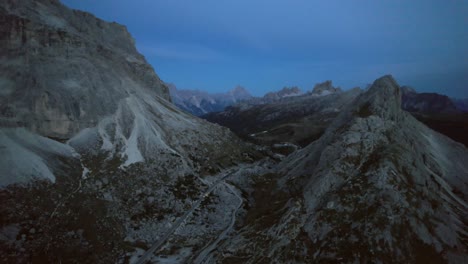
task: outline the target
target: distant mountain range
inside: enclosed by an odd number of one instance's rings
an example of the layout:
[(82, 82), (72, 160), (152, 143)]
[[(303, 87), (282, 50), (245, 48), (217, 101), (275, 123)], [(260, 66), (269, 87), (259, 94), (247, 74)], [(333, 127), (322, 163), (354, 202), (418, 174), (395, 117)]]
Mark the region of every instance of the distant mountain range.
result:
[(196, 116), (200, 116), (212, 112), (216, 112), (224, 110), (226, 107), (240, 102), (252, 98), (252, 96), (243, 86), (238, 86), (226, 93), (211, 94), (207, 92), (196, 90), (178, 90), (174, 84), (167, 84), (171, 95), (171, 98), (174, 104), (181, 109), (190, 113)]
[[(326, 82), (316, 84), (313, 90), (306, 93), (300, 93), (300, 90), (292, 88), (284, 88), (278, 92), (274, 93), (269, 93), (263, 97), (259, 98), (254, 98), (229, 107), (224, 112), (211, 113), (203, 116), (206, 120), (228, 127), (242, 137), (246, 137), (258, 143), (264, 143), (269, 144), (280, 143), (287, 137), (288, 141), (301, 146), (305, 146), (320, 136), (331, 121), (338, 115), (342, 108), (353, 100), (358, 95), (363, 91), (358, 88), (352, 89), (344, 92), (339, 88), (333, 86), (331, 81), (324, 81)], [(293, 94), (289, 91), (295, 91)]]
[(207, 92), (198, 90), (178, 90), (174, 84), (167, 84), (170, 92), (173, 103), (181, 109), (190, 113), (196, 116), (201, 116), (210, 113), (223, 111), (226, 107), (236, 105), (246, 106), (266, 104), (272, 103), (283, 100), (286, 100), (291, 97), (306, 96), (323, 96), (342, 92), (341, 88), (332, 86), (332, 81), (328, 80), (324, 82), (316, 84), (312, 91), (310, 91), (303, 93), (299, 87), (295, 86), (289, 87), (285, 87), (278, 91), (268, 92), (262, 97), (253, 97), (244, 87), (239, 86), (225, 93), (211, 94)]

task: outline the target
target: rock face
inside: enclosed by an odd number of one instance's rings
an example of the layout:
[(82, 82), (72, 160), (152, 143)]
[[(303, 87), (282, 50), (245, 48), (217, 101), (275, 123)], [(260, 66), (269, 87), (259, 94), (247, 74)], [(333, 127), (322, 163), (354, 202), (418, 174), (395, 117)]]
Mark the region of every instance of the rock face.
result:
[(252, 98), (249, 92), (245, 88), (238, 86), (226, 93), (214, 94), (210, 94), (206, 92), (195, 90), (178, 90), (174, 84), (168, 84), (170, 91), (172, 100), (177, 107), (196, 116), (200, 116), (209, 113), (223, 111), (227, 107), (245, 100)]
[(117, 102), (140, 90), (154, 97), (169, 100), (169, 93), (167, 88), (155, 73), (142, 55), (138, 53), (134, 45), (134, 41), (124, 26), (114, 23), (108, 23), (98, 19), (88, 13), (68, 9), (57, 1), (41, 1), (25, 0), (20, 3), (16, 1), (3, 1), (0, 7), (0, 42), (1, 70), (0, 116), (2, 124), (9, 126), (23, 126), (44, 136), (67, 139), (84, 128), (96, 125), (100, 118), (115, 113), (118, 108)]
[(385, 76), (375, 81), (370, 89), (356, 98), (332, 123), (320, 139), (289, 156), (277, 167), (276, 174), (267, 177), (269, 182), (277, 182), (263, 194), (269, 204), (252, 206), (264, 213), (262, 220), (247, 222), (239, 232), (218, 256), (223, 260), (248, 257), (247, 263), (255, 263), (261, 260), (268, 262), (274, 261), (282, 263), (292, 259), (299, 263), (317, 263), (338, 261), (348, 263), (370, 262), (375, 263), (463, 263), (467, 261), (468, 252), (466, 233), (468, 229), (466, 220), (468, 187), (468, 149), (429, 129), (401, 109), (401, 93), (398, 85), (391, 76)]
[(2, 73), (2, 91), (0, 95), (1, 123), (2, 127), (23, 127), (42, 136), (66, 141), (79, 152), (91, 152), (95, 154), (103, 152), (118, 156), (123, 160), (125, 166), (150, 159), (156, 153), (167, 155), (180, 155), (188, 157), (188, 152), (195, 156), (196, 151), (206, 149), (196, 147), (209, 142), (215, 144), (229, 132), (198, 119), (194, 119), (171, 106), (168, 89), (145, 60), (143, 56), (136, 51), (133, 40), (124, 27), (115, 23), (107, 23), (87, 13), (68, 9), (57, 1), (32, 1), (5, 1), (0, 7), (2, 23), (0, 30), (1, 34), (2, 58), (0, 69)]

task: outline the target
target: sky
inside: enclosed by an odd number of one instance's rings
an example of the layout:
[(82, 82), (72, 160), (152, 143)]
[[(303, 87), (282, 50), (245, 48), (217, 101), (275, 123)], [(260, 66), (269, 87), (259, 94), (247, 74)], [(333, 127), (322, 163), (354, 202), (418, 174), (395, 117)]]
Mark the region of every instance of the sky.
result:
[(334, 84), (343, 88), (364, 87), (382, 75), (392, 74), (401, 85), (409, 85), (421, 92), (438, 92), (454, 97), (468, 98), (468, 0), (462, 0), (321, 0), (183, 0), (61, 0), (70, 7), (91, 12), (99, 18), (124, 24), (135, 39), (137, 47), (163, 80), (174, 84), (180, 89), (197, 89), (212, 92), (224, 92), (240, 84), (255, 95), (262, 95), (269, 91), (278, 90), (285, 86), (298, 86), (304, 91), (312, 89), (315, 84), (327, 80), (332, 80)]

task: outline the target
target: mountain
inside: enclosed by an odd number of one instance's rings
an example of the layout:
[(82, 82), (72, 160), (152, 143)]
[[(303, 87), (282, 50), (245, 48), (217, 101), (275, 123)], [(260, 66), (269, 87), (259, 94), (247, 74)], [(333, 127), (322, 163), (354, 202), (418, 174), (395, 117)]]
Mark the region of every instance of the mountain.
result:
[[(269, 104), (289, 98), (303, 95), (303, 92), (297, 86), (289, 87), (285, 87), (278, 91), (270, 92), (266, 93), (263, 97), (253, 97), (245, 88), (238, 86), (232, 90), (226, 93), (212, 94), (203, 91), (193, 90), (178, 90), (174, 84), (168, 84), (172, 100), (179, 108), (192, 114), (198, 116), (202, 116), (210, 113), (223, 111), (227, 107), (237, 105), (243, 108), (247, 108), (254, 105)], [(342, 92), (341, 88), (337, 88), (333, 86), (331, 81), (327, 81), (315, 85), (312, 92), (308, 92), (309, 95), (322, 96)]]
[[(142, 55), (136, 51), (133, 39), (124, 26), (103, 21), (88, 13), (69, 9), (56, 0), (25, 0), (21, 1), (1, 1), (0, 6), (0, 73), (0, 201), (0, 260), (5, 263), (51, 263), (55, 262), (78, 263), (109, 263), (122, 262), (132, 254), (138, 253), (141, 247), (149, 247), (199, 196), (211, 194), (218, 198), (218, 191), (208, 190), (209, 181), (200, 177), (215, 177), (222, 171), (244, 161), (252, 162), (256, 152), (227, 129), (194, 117), (176, 108), (170, 101), (168, 89)], [(217, 213), (224, 205), (224, 200), (215, 198), (214, 202), (204, 203), (203, 215), (212, 219), (205, 221), (207, 227), (197, 226), (199, 232), (214, 233), (223, 227), (213, 224), (221, 220)], [(231, 96), (236, 96), (241, 92), (236, 89)], [(234, 197), (230, 192), (223, 196)]]
[(402, 89), (402, 106), (404, 110), (412, 112), (425, 113), (454, 113), (459, 111), (456, 106), (453, 102), (448, 96), (442, 95), (435, 93), (418, 93), (412, 88), (403, 86)]
[(385, 76), (375, 81), (371, 88), (357, 97), (341, 111), (318, 140), (290, 155), (268, 174), (255, 177), (252, 184), (258, 187), (252, 191), (252, 199), (246, 217), (231, 240), (222, 244), (213, 255), (217, 262), (276, 263), (331, 263), (465, 263), (468, 259), (467, 237), (468, 151), (464, 146), (428, 128), (401, 109), (401, 95), (398, 83), (390, 76)]
[(402, 108), (410, 113), (419, 120), (431, 128), (450, 137), (451, 138), (468, 146), (468, 113), (464, 113), (462, 105), (463, 101), (455, 101), (444, 95), (433, 93), (418, 93), (414, 88), (403, 86), (402, 88)]
[(300, 95), (284, 97), (279, 100), (263, 100), (265, 97), (258, 100), (252, 99), (236, 105), (227, 108), (222, 112), (208, 114), (203, 116), (206, 120), (228, 127), (240, 136), (258, 143), (267, 144), (277, 144), (285, 141), (302, 146), (306, 146), (312, 141), (320, 137), (328, 125), (346, 105), (352, 102), (355, 97), (361, 93), (361, 89), (357, 88), (344, 92), (332, 89), (332, 91), (319, 88), (325, 86), (330, 88), (331, 82), (325, 82), (326, 85), (318, 84), (314, 92)]
[(253, 98), (245, 88), (238, 86), (226, 93), (210, 94), (206, 92), (195, 90), (178, 90), (174, 84), (168, 84), (172, 100), (176, 106), (185, 111), (191, 113), (196, 116), (200, 116), (207, 113), (222, 111), (226, 107), (248, 99)]
[(295, 86), (293, 87), (285, 87), (282, 89), (276, 92), (270, 92), (264, 95), (263, 98), (265, 100), (270, 102), (279, 100), (286, 97), (297, 96), (301, 95), (302, 94), (301, 89)]
[(322, 83), (319, 83), (315, 85), (311, 93), (318, 96), (322, 96), (331, 94), (336, 93), (342, 92), (341, 88), (337, 87), (334, 87), (331, 80), (329, 80)]
[(326, 82), (316, 84), (311, 92), (310, 90), (304, 94), (297, 86), (289, 87), (285, 87), (278, 91), (270, 92), (266, 94), (262, 97), (255, 97), (237, 104), (236, 106), (239, 106), (244, 109), (257, 105), (266, 104), (272, 104), (279, 101), (285, 100), (289, 100), (289, 97), (304, 96), (310, 95), (317, 96), (324, 96), (328, 95), (342, 92), (341, 88), (337, 87), (333, 87), (332, 81), (324, 81)]
[[(1, 66), (2, 76), (1, 112), (3, 122), (7, 122), (13, 126), (21, 124), (33, 131), (49, 137), (60, 138), (68, 138), (87, 127), (97, 125), (96, 116), (105, 116), (115, 112), (120, 106), (114, 102), (127, 97), (134, 90), (142, 90), (165, 100), (169, 100), (169, 92), (142, 55), (137, 52), (132, 38), (124, 26), (113, 23), (105, 23), (86, 13), (64, 9), (58, 1), (26, 1), (24, 5), (8, 1), (1, 4), (2, 23), (1, 27), (2, 37), (2, 62)], [(29, 5), (36, 10), (33, 12), (25, 7)]]

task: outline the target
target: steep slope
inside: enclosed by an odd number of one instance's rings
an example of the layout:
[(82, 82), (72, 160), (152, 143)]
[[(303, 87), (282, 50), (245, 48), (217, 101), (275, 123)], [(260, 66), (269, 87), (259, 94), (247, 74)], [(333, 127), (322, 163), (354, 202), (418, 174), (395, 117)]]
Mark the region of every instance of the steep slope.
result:
[(107, 23), (87, 13), (68, 9), (56, 1), (44, 1), (5, 2), (0, 7), (2, 18), (7, 23), (2, 23), (2, 61), (0, 65), (2, 73), (1, 114), (1, 123), (3, 127), (23, 127), (42, 136), (69, 142), (78, 149), (108, 152), (112, 155), (119, 155), (127, 165), (144, 160), (149, 155), (162, 152), (168, 155), (181, 154), (185, 156), (194, 149), (207, 142), (218, 144), (218, 140), (226, 137), (227, 131), (186, 115), (168, 103), (169, 97), (168, 89), (161, 81), (141, 54), (136, 51), (133, 40), (124, 27), (114, 23)]
[(125, 27), (114, 23), (107, 23), (87, 13), (67, 9), (57, 1), (35, 1), (27, 0), (20, 3), (16, 1), (4, 1), (0, 7), (1, 20), (0, 33), (2, 63), (0, 67), (2, 88), (0, 110), (2, 121), (12, 125), (20, 125), (46, 136), (58, 138), (68, 138), (84, 128), (98, 124), (98, 118), (115, 113), (118, 106), (114, 103), (139, 90), (169, 101), (169, 92), (142, 55), (136, 51), (133, 40)]
[[(208, 182), (201, 178), (212, 174), (213, 181), (222, 176), (221, 170), (244, 161), (252, 161), (251, 148), (243, 143), (227, 129), (194, 117), (176, 108), (170, 101), (168, 90), (141, 54), (136, 51), (133, 39), (123, 26), (103, 21), (85, 12), (71, 10), (54, 0), (27, 0), (23, 1), (1, 1), (0, 6), (0, 85), (0, 211), (0, 263), (23, 263), (27, 262), (106, 263), (122, 262), (132, 254), (148, 247), (209, 188)], [(209, 238), (224, 227), (214, 224), (223, 220), (219, 215), (220, 208), (228, 208), (232, 198), (237, 199), (235, 194), (228, 191), (213, 192), (214, 202), (206, 202), (206, 226), (196, 227)], [(199, 239), (193, 239), (193, 245), (204, 242)]]
[(320, 139), (291, 155), (278, 166), (276, 173), (259, 176), (257, 182), (263, 184), (253, 192), (254, 200), (236, 236), (219, 249), (218, 261), (230, 262), (241, 261), (245, 263), (271, 262), (284, 263), (293, 260), (299, 263), (369, 263), (465, 263), (468, 257), (467, 241), (468, 151), (465, 147), (426, 127), (410, 115), (401, 110), (401, 93), (398, 85), (391, 76), (385, 76), (375, 81), (371, 88), (343, 110)]
[(200, 116), (212, 112), (216, 112), (223, 111), (226, 107), (248, 99), (253, 98), (245, 88), (238, 86), (226, 93), (210, 94), (206, 92), (195, 90), (178, 90), (174, 84), (168, 84), (172, 100), (176, 106), (183, 110), (188, 112), (196, 116)]
[(0, 188), (11, 184), (20, 183), (26, 183), (36, 179), (46, 179), (55, 182), (56, 179), (53, 172), (59, 170), (62, 163), (59, 158), (72, 161), (79, 158), (79, 154), (71, 147), (52, 140), (32, 133), (23, 128), (4, 128), (0, 130), (0, 157), (3, 157), (0, 161)]

